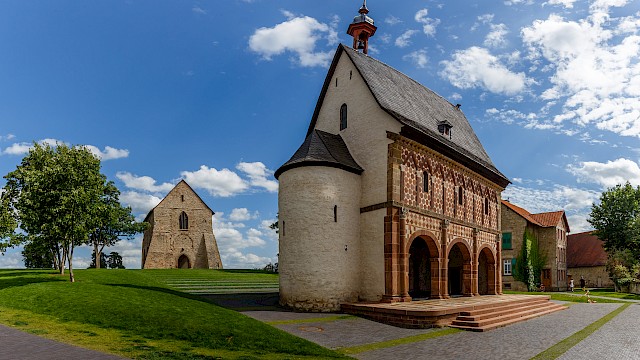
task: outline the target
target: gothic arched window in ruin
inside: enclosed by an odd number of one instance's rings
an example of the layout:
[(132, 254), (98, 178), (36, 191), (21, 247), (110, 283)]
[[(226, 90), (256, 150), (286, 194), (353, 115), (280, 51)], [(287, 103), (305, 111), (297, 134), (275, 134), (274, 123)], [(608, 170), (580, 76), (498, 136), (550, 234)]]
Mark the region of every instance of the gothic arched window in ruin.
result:
[(180, 230), (187, 230), (188, 228), (188, 218), (187, 214), (183, 211), (184, 212), (181, 212), (179, 219), (179, 226)]
[(347, 128), (347, 105), (343, 103), (340, 109), (340, 130), (343, 130)]

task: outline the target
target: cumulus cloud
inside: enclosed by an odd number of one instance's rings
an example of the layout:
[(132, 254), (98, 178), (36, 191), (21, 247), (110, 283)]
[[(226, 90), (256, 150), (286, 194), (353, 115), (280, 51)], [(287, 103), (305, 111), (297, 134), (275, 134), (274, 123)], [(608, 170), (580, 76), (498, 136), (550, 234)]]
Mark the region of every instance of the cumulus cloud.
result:
[(491, 54), (487, 49), (475, 46), (464, 50), (456, 51), (452, 56), (452, 60), (446, 60), (441, 62), (444, 68), (439, 75), (448, 80), (451, 84), (459, 88), (466, 89), (478, 87), (484, 88), (492, 92), (508, 95), (514, 95), (524, 90), (528, 80), (523, 73), (515, 73), (506, 68), (497, 57)]
[(271, 236), (260, 230), (252, 227), (245, 230), (244, 224), (231, 221), (231, 215), (229, 219), (224, 218), (224, 213), (218, 212), (213, 217), (213, 226), (214, 232), (221, 256), (225, 268), (259, 268), (263, 267), (270, 262), (275, 262), (270, 258), (256, 255), (252, 253), (245, 253), (244, 250), (248, 248), (262, 248), (268, 243), (262, 238)]
[(108, 256), (112, 252), (117, 252), (123, 259), (123, 265), (128, 269), (141, 269), (141, 259), (142, 239), (142, 235), (139, 235), (131, 240), (122, 240), (118, 241), (115, 245), (104, 249), (103, 252)]
[(162, 199), (156, 196), (142, 193), (134, 191), (126, 191), (121, 193), (119, 198), (122, 203), (126, 206), (131, 206), (133, 214), (145, 215), (152, 209), (159, 204)]
[(577, 165), (572, 165), (568, 166), (567, 170), (578, 178), (578, 181), (588, 183), (596, 183), (606, 188), (625, 183), (628, 181), (635, 186), (640, 185), (640, 166), (634, 161), (624, 158), (620, 158), (615, 160), (604, 163), (596, 162), (592, 161), (582, 162)]
[(151, 177), (147, 176), (140, 176), (132, 174), (128, 172), (116, 172), (116, 177), (122, 181), (127, 188), (157, 193), (155, 192), (168, 192), (176, 185), (171, 183), (164, 183), (157, 185), (156, 180)]
[(197, 13), (195, 14), (206, 15), (207, 13), (208, 12), (197, 5), (194, 5), (192, 8), (192, 12)]
[(415, 21), (422, 24), (423, 28), (423, 32), (430, 37), (434, 37), (436, 33), (436, 27), (441, 23), (440, 19), (435, 18), (430, 18), (426, 15), (428, 15), (428, 9), (425, 8), (420, 10), (416, 13), (414, 17)]
[(7, 250), (7, 252), (0, 256), (0, 268), (8, 268), (13, 269), (20, 268), (24, 268), (24, 264), (23, 259), (21, 252), (23, 248), (21, 246), (16, 248)]
[(191, 172), (189, 171), (185, 171), (181, 172), (181, 176), (193, 187), (207, 190), (211, 196), (227, 197), (232, 196), (247, 190), (249, 186), (245, 180), (244, 180), (234, 172), (225, 168), (219, 170), (202, 165), (199, 170)]
[(326, 24), (308, 16), (296, 16), (290, 12), (286, 12), (287, 20), (270, 28), (264, 27), (257, 29), (251, 36), (249, 40), (249, 48), (260, 55), (265, 60), (270, 60), (275, 56), (288, 52), (293, 53), (297, 64), (304, 67), (313, 67), (317, 66), (328, 67), (334, 51), (316, 51), (316, 44), (324, 39), (329, 45), (335, 45), (338, 41), (336, 28), (337, 22), (335, 16), (331, 24)]
[(550, 0), (544, 4), (555, 5), (561, 5), (566, 8), (573, 8), (573, 4), (577, 1), (575, 0)]
[(523, 208), (532, 213), (548, 212), (552, 211), (565, 210), (571, 230), (574, 233), (589, 230), (589, 225), (586, 220), (588, 218), (591, 206), (593, 202), (597, 201), (600, 194), (591, 190), (576, 188), (560, 185), (555, 185), (549, 189), (540, 189), (532, 188), (516, 185), (510, 185), (502, 194), (502, 199), (509, 199), (510, 202)]
[(411, 43), (410, 38), (414, 35), (419, 32), (416, 30), (407, 30), (397, 38), (396, 37), (395, 44), (396, 46), (402, 48), (409, 46)]
[[(13, 155), (24, 155), (28, 153), (31, 148), (33, 148), (33, 143), (21, 142), (19, 143), (15, 143), (4, 149), (0, 154)], [(46, 138), (37, 142), (40, 144), (52, 146), (56, 146), (58, 143), (62, 143), (64, 142), (54, 139)]]
[(251, 253), (244, 253), (240, 251), (234, 249), (221, 253), (221, 258), (225, 268), (230, 269), (245, 269), (262, 268), (269, 263), (273, 263), (277, 260), (266, 257), (261, 256)]
[(541, 99), (551, 102), (559, 102), (563, 109), (552, 120), (559, 124), (569, 123), (579, 127), (594, 126), (598, 129), (614, 132), (620, 135), (640, 137), (640, 37), (638, 33), (640, 22), (628, 19), (630, 17), (614, 18), (609, 13), (609, 8), (615, 6), (625, 6), (628, 1), (596, 1), (591, 4), (587, 18), (576, 20), (568, 20), (554, 13), (545, 20), (535, 20), (531, 26), (523, 28), (521, 32), (522, 40), (528, 48), (528, 58), (535, 62), (546, 62), (541, 71), (550, 73), (549, 79), (551, 86), (542, 92)]
[[(97, 157), (104, 161), (115, 159), (128, 157), (129, 151), (125, 149), (119, 149), (107, 146), (102, 150), (95, 146), (91, 145), (80, 145), (84, 147)], [(0, 154), (13, 155), (24, 155), (28, 153), (31, 148), (33, 148), (33, 143), (22, 142), (18, 143), (15, 143), (4, 149)], [(64, 142), (56, 139), (47, 138), (37, 142), (40, 144), (54, 146), (58, 144), (64, 144)], [(7, 139), (14, 138), (12, 137), (8, 137)]]
[(88, 149), (92, 153), (100, 159), (104, 161), (110, 160), (114, 159), (125, 158), (129, 156), (129, 150), (125, 149), (117, 149), (110, 146), (106, 146), (103, 151), (92, 145), (85, 145), (84, 147)]
[(507, 44), (506, 37), (509, 31), (505, 24), (501, 23), (502, 24), (490, 24), (490, 31), (485, 38), (484, 43), (485, 46), (492, 47), (496, 48), (505, 46)]
[(390, 15), (386, 18), (385, 18), (384, 22), (392, 26), (397, 24), (402, 23), (402, 20), (395, 16), (391, 15)]
[(428, 63), (429, 59), (427, 55), (427, 53), (425, 49), (420, 49), (422, 50), (417, 50), (410, 53), (404, 56), (403, 55), (403, 60), (412, 62), (413, 64), (419, 68), (425, 68)]
[(15, 135), (13, 134), (9, 134), (5, 135), (0, 135), (0, 141), (6, 141), (11, 140), (15, 138)]
[(248, 176), (250, 185), (263, 188), (270, 192), (276, 192), (278, 189), (278, 182), (274, 180), (267, 179), (268, 176), (273, 176), (273, 171), (267, 169), (265, 165), (261, 162), (255, 162), (249, 163), (245, 162), (241, 162), (235, 167), (239, 170)]
[(247, 208), (233, 208), (229, 216), (230, 221), (245, 221), (249, 220), (254, 219), (256, 218), (258, 214), (256, 213), (252, 214)]

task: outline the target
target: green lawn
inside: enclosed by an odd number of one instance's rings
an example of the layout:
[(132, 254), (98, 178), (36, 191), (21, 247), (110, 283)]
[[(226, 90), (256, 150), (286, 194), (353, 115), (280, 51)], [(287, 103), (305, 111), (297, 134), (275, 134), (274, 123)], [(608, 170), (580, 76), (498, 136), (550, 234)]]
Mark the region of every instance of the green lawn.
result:
[(75, 270), (77, 283), (69, 283), (67, 276), (60, 276), (50, 271), (18, 270), (0, 270), (0, 323), (8, 325), (46, 337), (133, 358), (150, 359), (207, 359), (232, 358), (252, 359), (341, 358), (339, 354), (228, 309), (222, 308), (198, 296), (175, 290), (176, 286), (189, 281), (204, 281), (213, 284), (264, 284), (267, 289), (277, 282), (277, 275), (255, 271), (171, 270)]
[[(506, 294), (515, 294), (538, 295), (549, 295), (551, 298), (551, 300), (565, 301), (570, 302), (587, 303), (587, 297), (581, 292), (576, 291), (573, 296), (572, 294), (565, 292), (532, 292), (510, 291), (502, 291)], [(616, 299), (593, 299), (599, 303), (618, 303), (623, 302)], [(601, 296), (599, 293), (591, 293), (591, 295), (596, 295)], [(575, 296), (577, 295), (583, 295), (581, 296)]]
[(640, 300), (640, 295), (626, 293), (622, 293), (616, 292), (612, 289), (594, 289), (589, 291), (594, 295), (610, 297), (629, 300)]

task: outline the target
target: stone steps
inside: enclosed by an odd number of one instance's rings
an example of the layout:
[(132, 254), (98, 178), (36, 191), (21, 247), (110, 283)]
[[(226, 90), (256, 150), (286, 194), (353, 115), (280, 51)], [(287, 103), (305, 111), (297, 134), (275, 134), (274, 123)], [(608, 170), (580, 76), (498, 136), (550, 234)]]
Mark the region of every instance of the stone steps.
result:
[(457, 318), (452, 322), (451, 327), (478, 332), (486, 331), (555, 312), (561, 310), (566, 309), (566, 307), (561, 305), (550, 302), (548, 299), (535, 300), (527, 302), (520, 302), (489, 307), (484, 309), (461, 312)]

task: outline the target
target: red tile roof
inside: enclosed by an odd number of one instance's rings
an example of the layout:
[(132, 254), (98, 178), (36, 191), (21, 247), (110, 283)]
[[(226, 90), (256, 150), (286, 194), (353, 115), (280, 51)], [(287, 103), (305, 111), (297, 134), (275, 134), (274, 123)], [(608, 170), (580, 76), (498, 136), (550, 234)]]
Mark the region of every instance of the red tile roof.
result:
[(524, 218), (528, 221), (536, 225), (542, 226), (528, 211), (509, 202), (510, 201), (502, 200), (502, 204), (518, 214)]
[(593, 235), (591, 231), (573, 234), (567, 236), (567, 251), (566, 255), (568, 268), (583, 267), (601, 266), (606, 265), (607, 255), (603, 247), (603, 242), (597, 236)]

